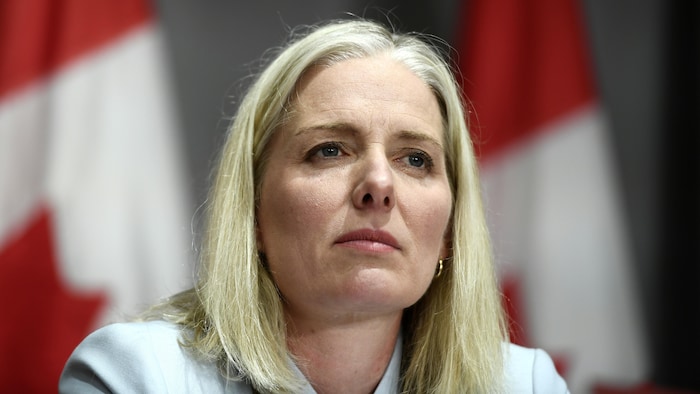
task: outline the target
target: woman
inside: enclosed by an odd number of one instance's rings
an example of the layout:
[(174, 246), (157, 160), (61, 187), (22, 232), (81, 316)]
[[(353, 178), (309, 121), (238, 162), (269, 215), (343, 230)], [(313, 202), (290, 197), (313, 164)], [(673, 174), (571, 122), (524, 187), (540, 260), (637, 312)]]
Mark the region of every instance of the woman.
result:
[(194, 289), (175, 296), (156, 309), (154, 321), (107, 326), (88, 337), (73, 353), (60, 380), (61, 392), (86, 392), (91, 388), (121, 392), (224, 392), (413, 393), (567, 392), (546, 353), (508, 345), (479, 192), (476, 163), (465, 123), (458, 87), (449, 69), (436, 50), (416, 36), (395, 34), (375, 23), (357, 20), (326, 24), (295, 40), (265, 69), (244, 98), (223, 149), (211, 195), (199, 277)]

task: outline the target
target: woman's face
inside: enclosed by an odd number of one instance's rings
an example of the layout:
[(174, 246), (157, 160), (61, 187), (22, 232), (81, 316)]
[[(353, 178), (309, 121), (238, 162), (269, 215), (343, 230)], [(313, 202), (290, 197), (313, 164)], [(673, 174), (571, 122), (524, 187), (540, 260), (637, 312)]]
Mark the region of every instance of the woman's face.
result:
[(438, 259), (447, 256), (446, 240), (451, 213), (451, 193), (446, 170), (441, 112), (436, 99), (428, 86), (403, 66), (385, 56), (343, 61), (330, 67), (319, 67), (308, 72), (299, 84), (290, 121), (275, 134), (268, 147), (269, 158), (263, 178), (258, 213), (258, 246), (267, 256), (270, 271), (285, 301), (285, 310), (293, 316), (338, 318), (371, 314), (398, 313), (418, 300), (428, 288), (434, 275)]

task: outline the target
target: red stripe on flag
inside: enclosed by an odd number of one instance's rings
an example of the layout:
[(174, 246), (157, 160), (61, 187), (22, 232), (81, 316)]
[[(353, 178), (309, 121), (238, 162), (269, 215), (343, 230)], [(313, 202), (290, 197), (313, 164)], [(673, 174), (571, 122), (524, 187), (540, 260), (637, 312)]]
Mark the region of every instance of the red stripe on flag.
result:
[(0, 297), (3, 301), (3, 322), (0, 327), (0, 392), (7, 393), (32, 392), (41, 393), (55, 392), (59, 376), (68, 357), (92, 326), (96, 315), (106, 299), (102, 294), (83, 295), (72, 293), (64, 287), (57, 273), (52, 221), (48, 211), (42, 209), (35, 217), (28, 221), (26, 229), (8, 242), (0, 251)]
[(460, 67), (465, 79), (465, 92), (475, 111), (471, 120), (473, 137), (477, 143), (481, 157), (486, 158), (540, 130), (549, 121), (593, 100), (595, 96), (588, 52), (583, 35), (583, 27), (578, 2), (555, 0), (523, 0), (514, 2), (506, 0), (471, 0), (465, 8), (463, 16), (465, 31), (460, 34), (464, 41), (460, 48)]
[(101, 46), (151, 18), (151, 13), (146, 1), (138, 0), (98, 1), (86, 0), (5, 0), (0, 3), (0, 99), (9, 93), (50, 74), (65, 64)]

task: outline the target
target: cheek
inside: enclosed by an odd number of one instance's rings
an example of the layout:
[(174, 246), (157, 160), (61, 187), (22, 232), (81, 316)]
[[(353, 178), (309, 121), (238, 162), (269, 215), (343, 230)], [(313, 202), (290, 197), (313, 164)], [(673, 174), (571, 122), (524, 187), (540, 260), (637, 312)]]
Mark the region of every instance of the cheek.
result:
[(288, 251), (293, 248), (303, 250), (311, 245), (298, 244), (308, 238), (317, 238), (315, 232), (323, 229), (326, 222), (333, 216), (329, 211), (333, 205), (334, 196), (325, 190), (319, 190), (314, 184), (298, 180), (272, 185), (263, 185), (259, 213), (259, 221), (262, 240), (266, 253), (270, 253), (267, 249), (272, 247), (283, 248)]
[(443, 246), (451, 215), (452, 204), (448, 194), (446, 199), (445, 193), (436, 193), (429, 198), (418, 198), (412, 199), (410, 208), (405, 208), (412, 212), (405, 217), (410, 218), (411, 222), (406, 225), (413, 230), (416, 240), (423, 240), (423, 246), (426, 252), (432, 253), (440, 253)]
[(421, 233), (415, 234), (416, 240), (423, 240), (419, 246), (422, 247), (421, 260), (422, 261), (421, 274), (426, 280), (425, 284), (426, 290), (432, 281), (435, 274), (435, 270), (439, 259), (452, 254), (447, 248), (449, 247), (445, 237), (449, 230), (448, 227), (450, 223), (452, 205), (451, 200), (437, 199), (428, 204), (421, 205), (421, 214), (417, 217), (420, 222), (415, 224)]
[(311, 184), (300, 178), (288, 176), (275, 179), (292, 179), (283, 183), (263, 185), (259, 210), (259, 222), (260, 236), (262, 240), (261, 249), (267, 256), (269, 268), (280, 291), (286, 297), (296, 298), (300, 291), (306, 291), (316, 282), (320, 281), (324, 271), (319, 263), (322, 259), (323, 247), (330, 242), (328, 234), (333, 234), (334, 226), (338, 222), (337, 195), (328, 191), (334, 188), (319, 190), (317, 181)]

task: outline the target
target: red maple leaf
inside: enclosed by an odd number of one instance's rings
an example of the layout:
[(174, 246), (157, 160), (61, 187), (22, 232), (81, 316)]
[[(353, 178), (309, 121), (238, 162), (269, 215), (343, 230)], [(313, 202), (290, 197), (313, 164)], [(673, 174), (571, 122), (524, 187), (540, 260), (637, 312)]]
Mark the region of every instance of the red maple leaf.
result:
[(72, 351), (94, 325), (96, 315), (105, 301), (104, 294), (78, 294), (65, 287), (58, 275), (51, 216), (48, 210), (42, 209), (28, 223), (25, 230), (14, 236), (0, 251), (0, 304), (3, 322), (0, 326), (0, 392), (44, 393), (56, 391), (58, 379), (65, 363)]

